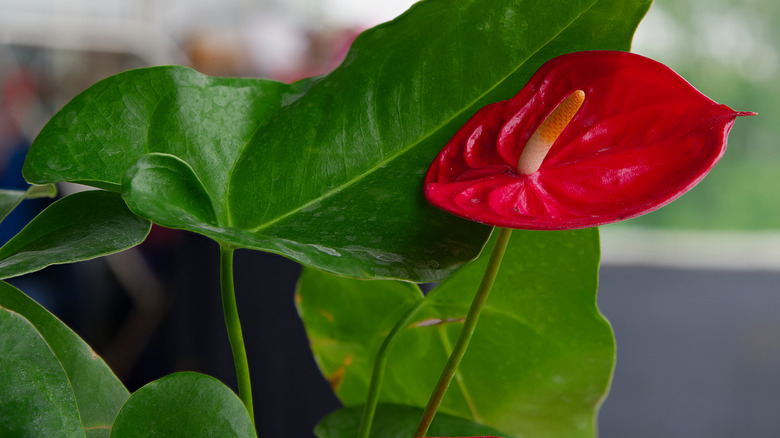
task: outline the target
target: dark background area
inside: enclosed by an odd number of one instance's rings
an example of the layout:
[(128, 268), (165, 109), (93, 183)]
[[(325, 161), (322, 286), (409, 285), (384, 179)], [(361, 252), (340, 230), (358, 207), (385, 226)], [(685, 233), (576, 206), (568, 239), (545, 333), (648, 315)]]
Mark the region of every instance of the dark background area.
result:
[(780, 356), (780, 272), (731, 270), (686, 270), (645, 267), (606, 267), (602, 268), (598, 303), (602, 312), (612, 324), (617, 341), (617, 362), (611, 392), (602, 409), (600, 417), (600, 434), (602, 438), (748, 437), (755, 438), (780, 436), (780, 376), (778, 370)]

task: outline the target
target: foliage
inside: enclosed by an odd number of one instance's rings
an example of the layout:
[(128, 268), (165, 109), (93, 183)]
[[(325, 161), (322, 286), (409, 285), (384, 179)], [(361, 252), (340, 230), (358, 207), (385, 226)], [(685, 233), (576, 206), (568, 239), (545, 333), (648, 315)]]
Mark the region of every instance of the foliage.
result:
[[(614, 342), (610, 328), (596, 308), (598, 235), (595, 229), (577, 231), (541, 233), (515, 231), (505, 254), (497, 280), (455, 384), (447, 394), (440, 411), (494, 427), (511, 436), (539, 436), (560, 437), (593, 436), (595, 425), (595, 411), (606, 392), (613, 367)], [(412, 309), (417, 312), (400, 336), (391, 354), (380, 401), (420, 407), (424, 406), (458, 335), (459, 328), (488, 263), (488, 257), (480, 257), (477, 261), (458, 271), (423, 297), (417, 286), (395, 282), (371, 282), (335, 277), (310, 269), (304, 270), (299, 283), (298, 305), (317, 361), (342, 402), (347, 406), (361, 405), (365, 400), (374, 358), (380, 345), (397, 320)]]
[(151, 226), (150, 222), (132, 213), (118, 194), (101, 191), (89, 191), (74, 194), (60, 199), (40, 213), (20, 232), (0, 248), (0, 278), (8, 278), (39, 270), (52, 264), (67, 263), (85, 260), (121, 251), (139, 244), (146, 238)]
[(148, 436), (171, 437), (189, 437), (240, 438), (257, 436), (247, 411), (235, 393), (215, 378), (192, 372), (171, 374), (148, 384), (134, 393), (123, 406), (114, 421), (111, 433), (112, 438)]
[(649, 1), (583, 0), (555, 3), (512, 0), (500, 3), (479, 1), (422, 1), (397, 20), (370, 30), (358, 37), (343, 64), (329, 75), (287, 85), (265, 80), (209, 78), (178, 66), (133, 71), (104, 80), (78, 96), (52, 119), (34, 142), (24, 168), (25, 178), (36, 183), (75, 181), (122, 192), (131, 208), (139, 215), (166, 226), (192, 230), (232, 245), (279, 253), (327, 271), (350, 276), (435, 282), (477, 255), (490, 229), (457, 219), (426, 204), (419, 189), (425, 171), (440, 147), (468, 117), (485, 104), (512, 96), (543, 62), (562, 53), (590, 49), (628, 49), (632, 32), (648, 5)]
[[(322, 438), (353, 435), (378, 346), (400, 316), (419, 304), (417, 319), (401, 334), (391, 357), (381, 400), (392, 403), (378, 410), (374, 436), (394, 436), (415, 420), (488, 261), (479, 256), (492, 228), (453, 217), (426, 204), (422, 192), (423, 175), (438, 151), (466, 120), (482, 106), (513, 96), (545, 61), (564, 53), (594, 49), (628, 50), (633, 32), (651, 0), (428, 0), (417, 3), (405, 15), (359, 35), (342, 65), (330, 74), (290, 84), (258, 79), (211, 78), (182, 67), (157, 67), (126, 72), (93, 85), (54, 116), (34, 142), (23, 171), (31, 183), (78, 182), (100, 189), (67, 196), (46, 209), (0, 250), (0, 273), (4, 279), (42, 268), (107, 255), (141, 243), (152, 223), (202, 234), (219, 242), (225, 255), (237, 247), (280, 253), (307, 266), (300, 283), (303, 313), (317, 359), (348, 408), (327, 418), (317, 430)], [(608, 387), (615, 352), (611, 331), (595, 307), (598, 237), (594, 229), (577, 232), (517, 232), (480, 327), (443, 410), (432, 431), (443, 434), (465, 433), (589, 437), (595, 434), (594, 415)], [(97, 355), (62, 323), (16, 289), (4, 283), (0, 285), (0, 345), (2, 351), (0, 428), (25, 436), (255, 436), (251, 417), (233, 392), (211, 377), (190, 373), (175, 373), (129, 394)], [(425, 299), (411, 282), (444, 281)], [(17, 193), (0, 198), (5, 213), (25, 196)], [(223, 273), (230, 272), (232, 257), (224, 257)]]
[[(423, 410), (403, 405), (382, 404), (378, 409), (375, 424), (375, 438), (408, 438), (411, 434)], [(362, 410), (362, 406), (341, 409), (332, 413), (322, 420), (315, 430), (315, 434), (320, 438), (350, 438), (356, 436)], [(437, 417), (431, 428), (430, 436), (447, 436), (466, 435), (470, 436), (497, 435), (501, 433), (496, 430), (459, 417), (442, 414)]]

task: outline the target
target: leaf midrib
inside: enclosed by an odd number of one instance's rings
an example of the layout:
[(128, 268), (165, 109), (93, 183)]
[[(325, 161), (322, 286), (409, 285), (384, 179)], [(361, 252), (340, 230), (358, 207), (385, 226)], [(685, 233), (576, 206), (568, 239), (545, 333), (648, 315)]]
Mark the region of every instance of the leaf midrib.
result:
[[(460, 111), (455, 111), (452, 115), (430, 131), (400, 150), (346, 182), (337, 186), (289, 211), (248, 230), (250, 232), (257, 233), (271, 226), (336, 194), (348, 188), (387, 165), (410, 150), (413, 149), (426, 139), (438, 132), (472, 107), (518, 71), (526, 62), (552, 41), (569, 28), (601, 0), (596, 0), (581, 12), (571, 21), (522, 60), (515, 68), (470, 102)], [(228, 189), (226, 200), (227, 205), (230, 205), (230, 190)]]

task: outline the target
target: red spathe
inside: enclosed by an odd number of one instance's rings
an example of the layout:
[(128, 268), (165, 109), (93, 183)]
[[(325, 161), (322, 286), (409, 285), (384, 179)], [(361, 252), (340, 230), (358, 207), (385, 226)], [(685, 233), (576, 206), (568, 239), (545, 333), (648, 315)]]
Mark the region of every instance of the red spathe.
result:
[[(663, 64), (629, 52), (594, 51), (574, 53), (557, 57), (543, 65), (514, 98), (483, 107), (457, 132), (435, 159), (425, 178), (425, 196), (431, 204), (461, 217), (490, 225), (522, 229), (578, 229), (620, 221), (650, 212), (672, 201), (697, 184), (724, 154), (728, 134), (737, 116), (754, 114), (735, 111), (712, 101)], [(517, 171), (517, 164), (521, 153), (532, 134), (560, 103), (575, 90), (583, 90), (586, 98), (579, 110), (554, 143), (538, 171), (524, 176)]]

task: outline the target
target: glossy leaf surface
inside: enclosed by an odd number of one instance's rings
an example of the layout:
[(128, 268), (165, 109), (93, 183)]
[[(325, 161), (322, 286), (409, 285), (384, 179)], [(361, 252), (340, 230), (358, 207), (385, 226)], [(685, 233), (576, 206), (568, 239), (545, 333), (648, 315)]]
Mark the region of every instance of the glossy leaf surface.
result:
[[(412, 436), (424, 409), (407, 406), (388, 404), (379, 404), (372, 430), (371, 438), (408, 438)], [(444, 414), (438, 414), (434, 420), (427, 435), (431, 437), (475, 437), (480, 436), (486, 438), (502, 435), (494, 429), (465, 419)], [(315, 429), (315, 435), (320, 438), (353, 438), (357, 435), (363, 406), (356, 406), (341, 409), (326, 416)]]
[[(610, 327), (596, 309), (597, 274), (599, 255), (597, 229), (562, 232), (514, 231), (495, 283), (459, 372), (444, 400), (440, 411), (493, 427), (511, 436), (594, 437), (595, 411), (606, 393), (614, 361), (614, 342)], [(350, 280), (305, 268), (300, 281), (298, 303), (317, 363), (346, 407), (364, 403), (374, 357), (383, 339), (401, 316), (423, 299), (414, 286), (399, 282)], [(390, 357), (379, 401), (424, 407), (458, 335), (468, 308), (482, 278), (490, 253), (486, 254), (457, 272), (428, 294), (422, 307), (399, 338)]]
[(249, 415), (239, 398), (226, 386), (213, 377), (191, 372), (183, 372), (169, 375), (146, 385), (134, 393), (122, 408), (114, 423), (110, 438), (163, 437), (180, 438), (199, 437), (227, 438), (236, 437), (257, 437)]
[[(72, 101), (48, 124), (34, 144), (25, 167), (25, 176), (32, 181), (82, 180), (98, 186), (120, 189), (136, 213), (171, 227), (189, 229), (235, 245), (278, 253), (327, 271), (357, 277), (391, 277), (428, 281), (442, 278), (478, 254), (490, 229), (452, 217), (427, 205), (421, 192), (424, 173), (440, 148), (480, 106), (513, 96), (543, 62), (560, 53), (596, 48), (627, 49), (635, 26), (649, 7), (650, 0), (576, 0), (552, 2), (537, 0), (465, 1), (431, 0), (419, 3), (398, 19), (365, 32), (357, 39), (342, 66), (329, 75), (289, 85), (260, 80), (209, 78), (185, 69), (168, 67), (133, 71), (100, 82)], [(181, 216), (166, 214), (168, 202)], [(191, 189), (192, 197), (178, 197), (184, 188)]]
[(86, 260), (121, 251), (139, 244), (143, 241), (149, 232), (151, 226), (150, 222), (133, 214), (119, 195), (112, 192), (99, 190), (75, 193), (57, 201), (45, 209), (0, 249), (0, 278), (7, 278), (38, 270), (50, 265)]
[(0, 282), (0, 306), (22, 315), (33, 325), (55, 356), (64, 370), (75, 397), (81, 423), (88, 438), (108, 437), (112, 423), (122, 405), (130, 395), (123, 385), (106, 364), (81, 338), (56, 317), (16, 288), (4, 282)]
[(17, 207), (20, 202), (24, 199), (27, 190), (0, 190), (0, 222)]
[[(545, 64), (514, 98), (484, 107), (456, 134), (439, 155), (426, 176), (425, 195), (431, 203), (458, 216), (501, 227), (532, 229), (572, 229), (590, 227), (634, 217), (656, 209), (676, 199), (699, 182), (725, 153), (727, 135), (737, 116), (746, 115), (712, 101), (667, 67), (650, 59), (626, 52), (596, 51), (562, 55)], [(549, 140), (553, 144), (541, 165), (525, 170), (522, 164), (531, 151), (532, 136), (546, 119), (554, 120), (553, 110), (569, 101), (568, 97), (584, 91), (584, 102), (570, 121), (559, 123), (563, 131)]]
[(32, 438), (53, 436), (69, 438), (85, 437), (85, 433), (81, 426), (76, 400), (65, 372), (57, 359), (33, 325), (20, 315), (5, 308), (0, 308), (0, 436), (6, 437)]
[(29, 199), (43, 197), (55, 197), (57, 192), (55, 185), (46, 185), (44, 186), (32, 186), (26, 190), (18, 190), (0, 189), (0, 223), (25, 199)]

